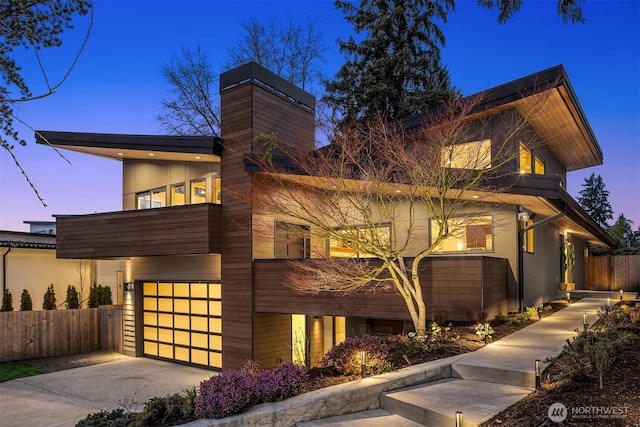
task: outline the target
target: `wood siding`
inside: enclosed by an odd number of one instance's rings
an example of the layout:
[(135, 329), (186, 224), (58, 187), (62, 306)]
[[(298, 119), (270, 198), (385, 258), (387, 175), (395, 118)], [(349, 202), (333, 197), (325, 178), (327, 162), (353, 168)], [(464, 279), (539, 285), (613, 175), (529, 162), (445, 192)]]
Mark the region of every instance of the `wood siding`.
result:
[(59, 356), (70, 354), (94, 351), (115, 351), (122, 352), (122, 310), (120, 306), (106, 306), (92, 309), (24, 311), (0, 313), (0, 362), (21, 360), (33, 358)]
[[(507, 314), (507, 287), (509, 274), (509, 266), (506, 260), (488, 257), (435, 257), (424, 260), (420, 272), (429, 319), (434, 313), (441, 314), (446, 320), (457, 321), (471, 321), (477, 311), (487, 311), (490, 318), (499, 313)], [(411, 320), (403, 299), (393, 290), (375, 293), (360, 292), (345, 296), (332, 293), (322, 293), (314, 295), (303, 295), (295, 293), (282, 282), (289, 264), (284, 260), (256, 260), (254, 264), (255, 308), (256, 313), (278, 313), (343, 316), (354, 317)]]
[[(280, 316), (254, 318), (252, 274), (253, 258), (252, 242), (253, 212), (251, 204), (245, 202), (238, 195), (250, 195), (252, 190), (252, 176), (245, 170), (244, 155), (252, 151), (255, 135), (276, 133), (281, 141), (297, 145), (310, 144), (313, 149), (314, 133), (314, 117), (312, 113), (291, 102), (288, 97), (260, 85), (253, 80), (253, 76), (247, 76), (249, 80), (221, 93), (221, 121), (222, 137), (225, 142), (221, 165), (221, 185), (223, 241), (221, 269), (222, 280), (223, 338), (223, 369), (239, 369), (249, 359), (260, 359), (265, 367), (269, 367), (280, 358), (290, 358), (290, 350), (284, 351), (281, 338), (285, 337), (285, 323)], [(264, 339), (256, 331), (264, 332), (264, 324), (274, 323), (280, 326), (271, 328)], [(277, 341), (273, 347), (267, 341), (269, 336)], [(286, 342), (290, 345), (290, 329)], [(223, 73), (221, 81), (227, 79)]]
[(57, 258), (91, 258), (145, 256), (221, 253), (221, 206), (213, 204), (196, 204), (161, 208), (64, 217), (57, 217)]
[(284, 362), (291, 361), (291, 347), (292, 341), (291, 332), (292, 328), (291, 315), (256, 313), (254, 316), (254, 360), (264, 369), (272, 369), (277, 367)]
[(640, 291), (640, 255), (628, 255), (624, 256), (609, 256), (587, 257), (585, 261), (585, 290), (596, 290), (609, 291), (622, 289), (626, 291)]

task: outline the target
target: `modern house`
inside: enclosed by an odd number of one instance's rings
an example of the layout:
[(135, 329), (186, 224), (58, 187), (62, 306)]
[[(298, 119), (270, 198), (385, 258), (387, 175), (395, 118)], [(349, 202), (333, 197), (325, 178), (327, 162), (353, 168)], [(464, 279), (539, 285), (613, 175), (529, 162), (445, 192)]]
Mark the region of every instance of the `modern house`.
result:
[[(314, 363), (335, 343), (364, 331), (400, 333), (412, 325), (404, 302), (393, 290), (376, 293), (358, 293), (347, 296), (330, 293), (299, 295), (282, 283), (291, 259), (310, 256), (307, 245), (325, 245), (338, 256), (338, 248), (327, 242), (293, 242), (278, 237), (278, 222), (273, 218), (271, 239), (256, 231), (257, 215), (252, 204), (231, 195), (227, 188), (251, 190), (256, 172), (245, 155), (254, 151), (256, 135), (276, 133), (281, 141), (307, 151), (314, 150), (315, 98), (256, 64), (250, 63), (220, 75), (221, 115), (221, 138), (109, 134), (39, 131), (54, 147), (115, 159), (123, 164), (122, 211), (74, 216), (57, 216), (57, 257), (64, 259), (106, 259), (122, 261), (125, 350), (128, 354), (161, 358), (221, 369), (241, 367), (249, 358), (268, 369), (290, 359)], [(565, 190), (567, 172), (603, 163), (603, 155), (562, 67), (555, 67), (486, 91), (480, 115), (508, 109), (517, 112), (539, 87), (549, 97), (544, 108), (531, 118), (531, 127), (544, 144), (529, 148), (524, 133), (519, 143), (520, 156), (513, 166), (522, 173), (514, 186), (492, 198), (490, 211), (458, 241), (446, 243), (425, 262), (424, 279), (428, 313), (438, 313), (446, 320), (469, 321), (477, 311), (486, 311), (490, 316), (555, 299), (560, 288), (582, 288), (588, 243), (610, 246), (614, 243)], [(493, 141), (489, 129), (483, 141)], [(418, 117), (409, 126), (419, 126)]]

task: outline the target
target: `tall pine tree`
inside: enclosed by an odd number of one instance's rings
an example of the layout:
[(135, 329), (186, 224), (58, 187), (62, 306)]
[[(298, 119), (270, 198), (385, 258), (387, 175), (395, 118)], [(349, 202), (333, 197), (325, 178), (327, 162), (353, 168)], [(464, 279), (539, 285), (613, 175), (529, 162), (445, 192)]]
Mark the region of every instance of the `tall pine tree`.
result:
[(583, 184), (583, 188), (579, 193), (578, 201), (585, 210), (603, 229), (608, 229), (608, 220), (613, 219), (613, 211), (608, 199), (609, 191), (605, 189), (605, 185), (601, 176), (593, 173), (587, 178)]
[(445, 36), (438, 24), (446, 22), (448, 11), (454, 8), (454, 0), (361, 0), (359, 8), (347, 1), (336, 0), (335, 6), (343, 11), (346, 20), (354, 25), (355, 32), (364, 36), (359, 42), (353, 37), (339, 41), (340, 50), (347, 58), (333, 80), (326, 83), (326, 94), (322, 99), (339, 114), (340, 123), (370, 119), (381, 113), (391, 120), (404, 118), (428, 109), (438, 104), (452, 94), (449, 72), (441, 63), (440, 49), (445, 43)]

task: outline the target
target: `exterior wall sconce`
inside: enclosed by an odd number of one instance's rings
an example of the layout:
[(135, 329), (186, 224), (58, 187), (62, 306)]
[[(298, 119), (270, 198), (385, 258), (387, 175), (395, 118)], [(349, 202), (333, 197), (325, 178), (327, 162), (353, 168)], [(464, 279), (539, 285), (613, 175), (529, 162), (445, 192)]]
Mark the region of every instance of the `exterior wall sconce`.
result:
[(134, 283), (132, 282), (127, 282), (125, 285), (125, 289), (128, 291), (133, 291), (134, 289)]
[(366, 353), (364, 350), (360, 350), (362, 351), (359, 351), (359, 359), (361, 370), (361, 377), (364, 378), (366, 377)]
[(541, 388), (541, 362), (538, 358), (535, 361), (535, 390), (540, 390)]
[(458, 427), (462, 427), (463, 425), (463, 419), (462, 412), (460, 411), (456, 411), (455, 416), (455, 426)]
[(583, 313), (583, 323), (584, 331), (586, 332), (588, 328), (587, 317), (587, 313)]
[(520, 220), (524, 222), (526, 227), (526, 224), (528, 221), (530, 217), (529, 213), (525, 211), (523, 211), (518, 213), (518, 220)]

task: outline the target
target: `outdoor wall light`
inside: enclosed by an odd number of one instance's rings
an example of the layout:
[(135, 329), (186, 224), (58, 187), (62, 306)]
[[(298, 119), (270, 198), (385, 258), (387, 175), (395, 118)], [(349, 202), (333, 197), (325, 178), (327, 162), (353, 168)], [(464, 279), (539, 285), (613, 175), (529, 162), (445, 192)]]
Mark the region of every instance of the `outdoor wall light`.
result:
[(584, 331), (586, 332), (588, 328), (587, 317), (587, 313), (583, 313), (583, 323)]
[(129, 291), (133, 291), (134, 289), (134, 283), (132, 282), (127, 282), (125, 286), (126, 286), (126, 290)]
[(462, 427), (463, 425), (463, 419), (462, 412), (460, 411), (456, 411), (455, 416), (455, 426), (458, 427)]
[(360, 350), (362, 351), (359, 351), (359, 358), (361, 370), (361, 377), (364, 378), (366, 377), (366, 353), (364, 350)]
[(541, 387), (541, 362), (539, 359), (535, 359), (535, 389), (540, 391)]

